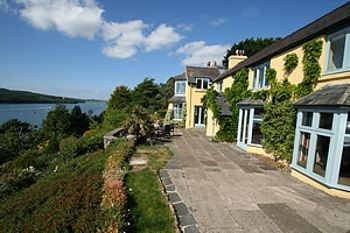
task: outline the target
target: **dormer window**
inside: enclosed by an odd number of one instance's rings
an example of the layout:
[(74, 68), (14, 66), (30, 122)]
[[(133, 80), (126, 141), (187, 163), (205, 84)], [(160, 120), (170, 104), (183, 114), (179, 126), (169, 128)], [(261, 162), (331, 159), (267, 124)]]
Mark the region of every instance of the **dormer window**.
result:
[(204, 90), (208, 89), (209, 85), (209, 78), (196, 78), (196, 88), (199, 89)]
[(253, 73), (253, 90), (258, 90), (263, 88), (267, 88), (269, 84), (267, 79), (266, 78), (266, 71), (269, 67), (269, 63), (265, 63), (255, 67), (252, 69)]
[(174, 90), (175, 95), (185, 95), (186, 81), (175, 81), (175, 92)]

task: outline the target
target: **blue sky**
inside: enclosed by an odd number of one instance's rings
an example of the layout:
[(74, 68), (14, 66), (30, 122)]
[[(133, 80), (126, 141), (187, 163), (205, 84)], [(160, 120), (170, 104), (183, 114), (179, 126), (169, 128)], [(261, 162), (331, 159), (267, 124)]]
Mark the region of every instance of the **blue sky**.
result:
[(208, 60), (215, 60), (220, 64), (225, 52), (232, 44), (249, 37), (283, 37), (345, 3), (345, 0), (298, 0), (288, 1), (272, 0), (268, 1), (250, 0), (213, 0), (209, 1), (189, 0), (168, 1), (164, 0), (132, 0), (126, 1), (112, 0), (0, 0), (0, 87), (73, 97), (107, 99), (116, 86), (124, 84), (132, 88), (146, 77), (152, 77), (158, 82), (165, 82), (169, 77), (183, 72), (185, 65), (205, 65)]

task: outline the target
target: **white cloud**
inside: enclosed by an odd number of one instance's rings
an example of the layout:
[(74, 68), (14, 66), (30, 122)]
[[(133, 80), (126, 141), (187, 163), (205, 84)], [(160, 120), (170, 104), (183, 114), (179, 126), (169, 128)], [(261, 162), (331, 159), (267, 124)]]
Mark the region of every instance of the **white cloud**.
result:
[[(124, 22), (112, 22), (105, 21), (101, 14), (105, 11), (93, 0), (14, 0), (18, 8), (19, 16), (35, 28), (45, 31), (52, 30), (56, 30), (70, 37), (80, 37), (88, 39), (92, 39), (96, 37), (101, 38), (106, 43), (101, 52), (107, 56), (124, 59), (132, 57), (139, 51), (149, 52), (155, 50), (166, 48), (175, 44), (183, 38), (180, 34), (176, 32), (174, 27), (162, 24), (153, 30), (149, 30), (150, 26), (141, 20), (135, 20)], [(0, 0), (0, 8), (7, 8), (8, 5), (6, 0)]]
[(216, 27), (221, 25), (227, 22), (228, 20), (224, 18), (217, 18), (219, 19), (209, 20), (208, 23), (210, 25)]
[(139, 49), (143, 49), (147, 52), (168, 47), (172, 45), (182, 39), (182, 36), (176, 32), (174, 28), (166, 25), (162, 24), (154, 30), (147, 36), (143, 33), (145, 29), (149, 28), (149, 25), (145, 24), (142, 20), (136, 20), (123, 23), (118, 23), (114, 22), (108, 23), (104, 23), (102, 30), (102, 38), (109, 44), (103, 48), (103, 53), (108, 56), (112, 57), (121, 58), (127, 58), (131, 57), (136, 54)]
[(181, 24), (183, 23), (179, 24), (178, 23), (177, 28), (184, 31), (188, 31), (188, 32), (193, 30), (193, 28), (194, 24)]
[(23, 19), (29, 23), (34, 27), (45, 31), (54, 29), (71, 37), (81, 37), (91, 39), (93, 39), (96, 33), (103, 21), (102, 14), (104, 10), (99, 7), (93, 0), (17, 0), (17, 3), (23, 7), (19, 9), (19, 13)]
[(223, 45), (219, 44), (215, 45), (206, 45), (206, 41), (196, 41), (187, 44), (179, 48), (178, 48), (176, 53), (179, 55), (183, 55), (186, 57), (181, 61), (185, 65), (196, 65), (200, 66), (204, 65), (209, 61), (215, 61), (219, 63), (223, 58), (226, 52), (226, 50), (231, 46), (227, 45)]
[(135, 21), (130, 21), (123, 23), (118, 23), (114, 22), (110, 23), (104, 23), (102, 30), (102, 37), (109, 45), (105, 46), (102, 51), (106, 55), (111, 57), (122, 58), (120, 59), (128, 58), (134, 55), (137, 51), (137, 47), (141, 46), (144, 42), (143, 30), (149, 26), (141, 20), (133, 20)]
[(146, 38), (145, 39), (145, 50), (148, 51), (159, 49), (170, 46), (176, 43), (182, 39), (183, 38), (181, 35), (176, 32), (174, 28), (166, 25), (165, 24), (161, 24), (158, 28), (151, 32), (151, 34)]
[(8, 0), (0, 0), (0, 9), (4, 9), (5, 10), (9, 9), (9, 5), (7, 1)]

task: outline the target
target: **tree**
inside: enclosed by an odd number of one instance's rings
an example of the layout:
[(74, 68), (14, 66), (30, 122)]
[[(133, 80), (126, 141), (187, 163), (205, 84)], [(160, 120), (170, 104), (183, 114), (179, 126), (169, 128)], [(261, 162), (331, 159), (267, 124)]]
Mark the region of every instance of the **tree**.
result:
[(45, 133), (47, 138), (51, 138), (50, 140), (61, 138), (68, 136), (71, 134), (71, 116), (65, 105), (57, 105), (54, 110), (50, 111), (47, 116), (45, 120), (44, 118), (43, 125), (43, 130)]
[(245, 51), (244, 55), (249, 57), (265, 48), (270, 45), (280, 40), (282, 38), (248, 38), (238, 43), (233, 44), (233, 46), (229, 49), (224, 57), (223, 61), (223, 65), (226, 69), (228, 66), (228, 59), (230, 56), (235, 54), (236, 50), (243, 50)]
[(110, 99), (109, 100), (108, 105), (108, 109), (118, 109), (120, 110), (129, 107), (132, 97), (132, 93), (130, 89), (126, 86), (122, 85), (121, 86), (117, 86), (113, 93), (112, 94)]
[(159, 104), (159, 102), (162, 96), (161, 95), (160, 89), (159, 85), (155, 83), (153, 78), (145, 78), (144, 80), (135, 87), (132, 95), (133, 97), (133, 105), (135, 106), (139, 106), (152, 112), (157, 111), (162, 108)]
[(0, 126), (0, 164), (11, 160), (15, 158), (23, 151), (35, 147), (35, 131), (33, 127), (28, 123), (20, 121), (16, 119), (11, 119), (5, 123)]
[(89, 129), (89, 121), (90, 121), (88, 116), (86, 113), (82, 113), (80, 106), (74, 106), (74, 107), (71, 112), (71, 130), (75, 137), (76, 136), (81, 136), (85, 131)]

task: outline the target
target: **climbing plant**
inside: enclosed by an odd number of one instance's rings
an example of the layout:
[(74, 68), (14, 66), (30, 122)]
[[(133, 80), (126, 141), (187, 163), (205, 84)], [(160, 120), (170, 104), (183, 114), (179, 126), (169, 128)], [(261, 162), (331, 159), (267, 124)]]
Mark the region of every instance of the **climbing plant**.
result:
[(218, 124), (220, 126), (218, 131), (214, 138), (214, 140), (219, 141), (226, 141), (230, 142), (234, 140), (235, 137), (234, 132), (235, 131), (232, 117), (230, 116), (224, 116), (220, 115), (220, 108), (217, 102), (217, 97), (219, 94), (218, 92), (212, 89), (211, 89), (209, 90), (208, 90), (205, 96), (201, 100), (204, 106), (210, 108), (213, 113), (213, 119), (216, 119)]
[(293, 53), (289, 54), (284, 58), (284, 68), (287, 74), (289, 74), (297, 67), (299, 60), (297, 54)]
[(318, 80), (321, 75), (321, 67), (319, 63), (319, 59), (321, 55), (322, 51), (322, 41), (318, 40), (312, 40), (304, 45), (303, 48), (304, 53), (303, 60), (303, 71), (304, 75), (303, 80), (300, 84), (297, 85), (296, 92), (297, 97), (302, 97), (312, 92), (314, 88), (317, 84)]

